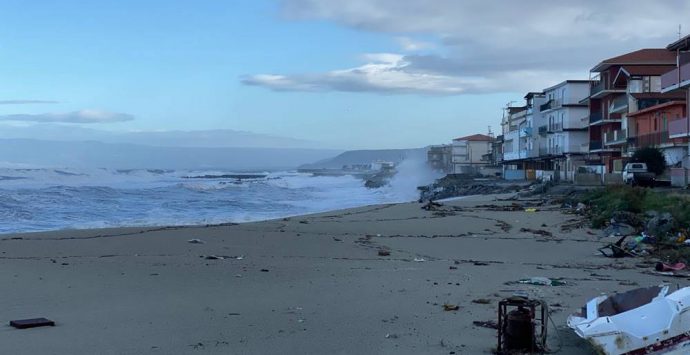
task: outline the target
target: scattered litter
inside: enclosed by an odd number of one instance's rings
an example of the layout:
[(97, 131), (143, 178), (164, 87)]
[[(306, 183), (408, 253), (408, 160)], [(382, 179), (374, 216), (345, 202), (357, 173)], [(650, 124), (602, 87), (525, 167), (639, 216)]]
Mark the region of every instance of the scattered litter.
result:
[(398, 338), (398, 335), (397, 334), (393, 334), (387, 333), (385, 336), (386, 339), (394, 339)]
[(412, 260), (415, 262), (424, 262), (425, 260), (425, 259), (420, 257), (416, 257)]
[(561, 286), (567, 283), (561, 278), (534, 277), (530, 277), (532, 278), (522, 279), (517, 282), (521, 284), (526, 284), (544, 286)]
[(537, 230), (529, 228), (522, 228), (521, 227), (520, 232), (528, 232), (534, 234), (543, 236), (547, 237), (551, 237), (554, 235), (550, 232), (545, 230)]
[(390, 255), (390, 251), (386, 250), (379, 250), (378, 252), (378, 256), (388, 256)]
[(489, 263), (477, 261), (473, 263), (473, 265), (478, 266), (488, 266), (489, 264)]
[(38, 327), (49, 326), (55, 326), (55, 322), (51, 320), (44, 318), (35, 318), (31, 319), (14, 320), (10, 321), (10, 326), (14, 327), (18, 329), (25, 329)]
[(260, 269), (261, 272), (269, 272), (269, 270), (267, 269)]
[(302, 224), (309, 224), (309, 221), (304, 220), (300, 220), (299, 223)]
[(494, 321), (491, 320), (487, 321), (473, 321), (473, 325), (480, 327), (492, 329), (498, 329), (498, 324)]
[(449, 269), (452, 270), (456, 270), (459, 269), (455, 266), (449, 266)]
[(459, 310), (459, 306), (458, 305), (450, 304), (444, 304), (443, 307), (444, 311), (455, 311)]
[(596, 297), (592, 299), (578, 312), (568, 317), (567, 324), (580, 337), (587, 340), (602, 354), (645, 353), (652, 351), (656, 354), (669, 353), (686, 353), (690, 340), (687, 336), (690, 319), (690, 288), (686, 287), (669, 294), (669, 286), (660, 286), (634, 289), (628, 292)]
[(204, 244), (204, 241), (194, 238), (196, 239), (191, 239), (187, 241), (188, 243), (195, 244)]
[(443, 206), (442, 204), (429, 200), (429, 202), (425, 204), (421, 207), (423, 210), (432, 211), (437, 210), (438, 208)]
[(491, 302), (491, 300), (490, 299), (480, 298), (481, 299), (476, 299), (472, 300), (472, 303), (481, 304), (490, 304)]
[(682, 270), (686, 268), (686, 264), (680, 262), (675, 264), (668, 264), (660, 262), (657, 262), (655, 266), (655, 270), (658, 271), (663, 272), (674, 271), (678, 271)]
[(333, 240), (339, 242), (343, 240), (338, 238), (333, 237)]
[(538, 210), (539, 209), (533, 208), (525, 208), (525, 212), (537, 212)]
[(211, 255), (209, 255), (204, 257), (206, 258), (204, 259), (209, 260), (222, 260), (225, 258), (221, 256)]
[(244, 258), (244, 256), (243, 255), (235, 257), (236, 260), (243, 260)]

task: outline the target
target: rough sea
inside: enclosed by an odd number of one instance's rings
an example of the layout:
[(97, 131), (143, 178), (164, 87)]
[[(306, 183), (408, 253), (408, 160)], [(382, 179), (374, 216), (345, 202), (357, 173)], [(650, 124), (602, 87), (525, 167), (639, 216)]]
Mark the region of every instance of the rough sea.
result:
[[(41, 168), (13, 168), (0, 168), (0, 234), (71, 229), (135, 226), (163, 226), (213, 224), (255, 221), (376, 204), (417, 200), (416, 186), (429, 182), (429, 176), (411, 178), (400, 174), (388, 186), (378, 189), (366, 189), (362, 180), (351, 176), (325, 177), (293, 172), (262, 172), (266, 177), (243, 180), (219, 177), (234, 171), (129, 170), (97, 169), (88, 170)], [(217, 177), (191, 178), (208, 175)]]

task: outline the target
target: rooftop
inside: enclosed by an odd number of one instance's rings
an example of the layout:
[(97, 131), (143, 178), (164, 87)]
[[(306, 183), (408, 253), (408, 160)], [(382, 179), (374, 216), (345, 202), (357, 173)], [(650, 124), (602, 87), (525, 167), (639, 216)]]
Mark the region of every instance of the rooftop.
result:
[(459, 140), (470, 141), (492, 141), (496, 138), (487, 135), (481, 134), (473, 134), (475, 135), (471, 135), (457, 138), (453, 139), (455, 141)]
[(653, 92), (637, 93), (633, 93), (630, 95), (639, 100), (642, 99), (670, 99), (683, 100), (685, 97), (685, 93), (682, 91), (675, 92), (669, 92), (665, 93)]
[(667, 46), (667, 50), (674, 51), (678, 50), (681, 51), (685, 51), (690, 50), (690, 35), (688, 35), (672, 43)]
[(591, 72), (600, 72), (605, 70), (614, 65), (660, 65), (671, 64), (675, 65), (676, 61), (676, 56), (674, 52), (664, 48), (648, 48), (646, 49), (642, 49), (604, 60), (591, 69)]
[(544, 89), (543, 92), (545, 92), (558, 88), (567, 84), (586, 84), (590, 83), (590, 80), (566, 80), (562, 82), (561, 82), (550, 87)]

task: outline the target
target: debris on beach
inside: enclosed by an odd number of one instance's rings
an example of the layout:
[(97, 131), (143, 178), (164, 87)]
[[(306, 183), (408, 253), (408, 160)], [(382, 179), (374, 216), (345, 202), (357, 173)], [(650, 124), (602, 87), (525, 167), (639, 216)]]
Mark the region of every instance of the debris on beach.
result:
[(260, 272), (269, 272), (269, 270), (267, 269), (260, 269)]
[(204, 241), (200, 240), (202, 239), (193, 238), (195, 239), (191, 239), (187, 241), (188, 243), (193, 244), (204, 244)]
[(443, 303), (443, 307), (444, 311), (455, 311), (459, 310), (459, 306), (458, 305), (450, 304), (446, 304), (448, 303), (444, 304)]
[(441, 203), (435, 202), (433, 200), (429, 200), (428, 202), (421, 207), (421, 209), (429, 211), (434, 211), (443, 206)]
[(480, 299), (476, 299), (472, 300), (472, 303), (479, 304), (490, 304), (492, 300), (484, 298), (478, 298)]
[(532, 233), (533, 234), (542, 236), (547, 237), (553, 237), (553, 233), (552, 233), (548, 231), (539, 229), (540, 230), (528, 228), (522, 228), (521, 227), (520, 232)]
[(498, 329), (498, 325), (495, 321), (491, 320), (487, 321), (473, 321), (473, 325), (480, 327), (492, 329)]
[(427, 261), (423, 258), (419, 257), (416, 257), (412, 260), (415, 262), (422, 262)]
[(690, 345), (690, 339), (687, 335), (690, 329), (690, 287), (682, 288), (668, 295), (669, 286), (660, 285), (651, 287), (634, 289), (623, 293), (617, 293), (609, 296), (605, 295), (596, 297), (587, 302), (580, 312), (570, 315), (566, 324), (580, 337), (587, 340), (602, 354), (660, 354), (669, 353), (678, 354), (685, 353)]
[(378, 250), (378, 256), (390, 256), (390, 251), (382, 249), (380, 250)]
[(224, 258), (225, 257), (213, 255), (209, 255), (204, 257), (207, 260), (223, 260)]
[(14, 320), (10, 321), (10, 326), (14, 327), (18, 329), (25, 329), (38, 327), (49, 326), (55, 326), (55, 322), (46, 318), (35, 318), (31, 319)]
[(668, 271), (678, 271), (682, 270), (686, 268), (686, 264), (681, 262), (673, 264), (668, 264), (660, 262), (655, 263), (655, 270), (663, 272)]
[(516, 282), (520, 284), (525, 284), (543, 286), (561, 286), (566, 285), (566, 282), (561, 278), (534, 277), (529, 278), (521, 279)]

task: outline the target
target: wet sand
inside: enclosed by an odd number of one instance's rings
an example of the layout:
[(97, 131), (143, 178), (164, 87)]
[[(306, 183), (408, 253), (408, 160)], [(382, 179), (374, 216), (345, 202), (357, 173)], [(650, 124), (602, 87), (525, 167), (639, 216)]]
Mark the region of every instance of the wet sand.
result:
[[(553, 321), (560, 331), (549, 328), (551, 348), (562, 346), (561, 354), (587, 354), (590, 347), (565, 328), (565, 318), (595, 295), (667, 282), (687, 287), (688, 281), (644, 274), (636, 259), (615, 260), (602, 257), (595, 250), (605, 242), (599, 239), (600, 232), (584, 228), (562, 231), (563, 225), (580, 223), (578, 216), (566, 214), (557, 206), (540, 206), (538, 212), (501, 210), (513, 202), (495, 200), (506, 195), (472, 197), (445, 203), (440, 211), (426, 211), (417, 203), (373, 206), (293, 218), (235, 225), (173, 228), (127, 228), (52, 232), (5, 236), (0, 242), (0, 273), (2, 309), (0, 316), (0, 353), (41, 354), (488, 354), (496, 347), (496, 330), (475, 326), (472, 322), (496, 320), (497, 301), (520, 291), (551, 303)], [(11, 319), (46, 317), (58, 323), (53, 327), (18, 330), (7, 326)], [(565, 278), (565, 286), (540, 286), (512, 283), (518, 280), (536, 276)], [(444, 303), (459, 305), (458, 311), (443, 311)], [(390, 256), (378, 256), (378, 250), (389, 250)], [(203, 244), (188, 243), (195, 238), (202, 240)], [(488, 304), (472, 302), (487, 298)]]

